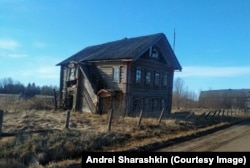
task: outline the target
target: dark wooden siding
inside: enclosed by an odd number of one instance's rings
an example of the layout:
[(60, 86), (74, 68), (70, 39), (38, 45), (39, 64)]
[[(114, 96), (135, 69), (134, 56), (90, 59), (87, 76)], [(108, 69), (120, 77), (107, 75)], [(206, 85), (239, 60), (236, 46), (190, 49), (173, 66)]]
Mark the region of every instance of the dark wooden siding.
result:
[[(130, 76), (129, 77), (129, 82), (130, 80), (128, 92), (129, 98), (129, 104), (128, 113), (131, 115), (138, 115), (140, 110), (144, 107), (144, 111), (148, 114), (145, 115), (152, 116), (154, 115), (159, 116), (160, 112), (164, 106), (167, 112), (171, 111), (172, 96), (173, 80), (173, 69), (169, 67), (165, 64), (157, 60), (148, 59), (143, 57), (132, 63), (129, 72)], [(142, 79), (140, 84), (135, 83), (135, 79), (136, 69), (140, 69), (142, 73), (141, 74)], [(148, 86), (145, 82), (146, 72), (151, 72), (151, 81)], [(159, 85), (155, 85), (155, 74), (156, 72), (160, 74), (159, 81)], [(167, 84), (165, 87), (163, 84), (163, 74), (167, 72)]]

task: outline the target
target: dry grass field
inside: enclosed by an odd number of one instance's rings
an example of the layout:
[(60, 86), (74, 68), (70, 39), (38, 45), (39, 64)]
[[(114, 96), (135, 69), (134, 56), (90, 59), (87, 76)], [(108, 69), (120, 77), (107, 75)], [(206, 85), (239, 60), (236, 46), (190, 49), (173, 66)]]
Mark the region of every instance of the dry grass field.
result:
[(0, 167), (32, 167), (75, 167), (80, 164), (82, 151), (123, 151), (136, 148), (148, 144), (158, 142), (163, 142), (169, 139), (194, 134), (201, 129), (205, 129), (229, 123), (244, 117), (238, 113), (237, 117), (232, 117), (227, 114), (222, 117), (221, 115), (216, 118), (208, 118), (203, 119), (199, 118), (206, 111), (199, 109), (191, 111), (195, 113), (185, 112), (176, 112), (169, 115), (165, 115), (160, 123), (157, 118), (142, 118), (142, 123), (138, 126), (139, 118), (123, 117), (115, 116), (111, 127), (111, 131), (108, 131), (108, 115), (99, 115), (87, 113), (71, 112), (70, 117), (69, 128), (65, 129), (66, 112), (61, 110), (53, 111), (54, 102), (50, 98), (36, 97), (29, 100), (19, 100), (14, 96), (1, 95), (0, 98), (0, 109), (4, 110), (2, 130), (2, 136), (0, 140)]

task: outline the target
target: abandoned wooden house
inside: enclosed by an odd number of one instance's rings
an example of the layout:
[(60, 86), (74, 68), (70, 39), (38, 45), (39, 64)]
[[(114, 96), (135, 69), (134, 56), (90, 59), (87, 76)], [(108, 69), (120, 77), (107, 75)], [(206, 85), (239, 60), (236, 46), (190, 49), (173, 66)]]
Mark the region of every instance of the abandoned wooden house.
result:
[(60, 101), (61, 105), (69, 109), (77, 111), (97, 113), (102, 114), (107, 113), (111, 107), (118, 113), (123, 115), (136, 116), (143, 109), (148, 117), (160, 113), (164, 106), (166, 112), (171, 112), (173, 80), (174, 71), (179, 70), (180, 72), (182, 68), (173, 51), (166, 37), (163, 33), (155, 34), (132, 38), (123, 38), (123, 39), (98, 45), (87, 47), (56, 65), (61, 66), (60, 81)]

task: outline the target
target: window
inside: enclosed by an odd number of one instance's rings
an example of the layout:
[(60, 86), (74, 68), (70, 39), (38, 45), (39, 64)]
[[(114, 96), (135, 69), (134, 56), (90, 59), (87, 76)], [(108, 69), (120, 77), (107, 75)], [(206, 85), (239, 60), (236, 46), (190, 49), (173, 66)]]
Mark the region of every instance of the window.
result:
[(163, 73), (163, 86), (167, 86), (167, 73)]
[(150, 50), (149, 57), (154, 59), (158, 59), (159, 58), (159, 54), (156, 48), (155, 47), (151, 47)]
[(113, 81), (115, 82), (119, 82), (120, 76), (120, 67), (113, 67)]
[(152, 112), (153, 110), (153, 99), (151, 98), (149, 98), (149, 100), (147, 104), (145, 104), (149, 106), (148, 107), (149, 112)]
[(136, 69), (136, 74), (135, 83), (137, 84), (141, 84), (141, 83), (142, 77), (141, 79), (142, 75), (142, 70), (138, 69)]
[(151, 72), (146, 72), (145, 80), (145, 84), (148, 85), (150, 85), (151, 81)]
[(69, 71), (69, 80), (75, 80), (76, 76), (76, 68), (72, 67), (74, 68), (70, 68)]
[(136, 97), (134, 97), (133, 102), (133, 110), (131, 111), (138, 112), (141, 110), (142, 107), (141, 104), (142, 103), (140, 98)]
[(160, 73), (159, 72), (155, 72), (155, 86), (159, 86), (160, 84)]
[(154, 111), (158, 111), (159, 109), (159, 99), (153, 99), (153, 107), (154, 105), (153, 109)]

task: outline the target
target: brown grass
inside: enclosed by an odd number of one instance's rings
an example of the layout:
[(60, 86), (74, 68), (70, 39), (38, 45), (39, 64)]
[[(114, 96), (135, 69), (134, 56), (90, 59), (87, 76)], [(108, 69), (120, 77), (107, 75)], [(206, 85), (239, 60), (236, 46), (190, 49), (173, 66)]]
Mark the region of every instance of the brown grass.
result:
[[(23, 166), (40, 167), (34, 163), (37, 161), (47, 167), (70, 167), (70, 165), (79, 164), (82, 151), (121, 151), (142, 146), (146, 144), (165, 141), (169, 139), (192, 134), (199, 130), (228, 123), (228, 120), (203, 121), (195, 121), (194, 118), (184, 121), (184, 119), (190, 112), (174, 113), (164, 117), (160, 124), (156, 118), (143, 118), (140, 126), (137, 126), (139, 118), (125, 117), (117, 117), (112, 124), (111, 131), (108, 131), (108, 115), (99, 115), (87, 113), (71, 112), (70, 117), (69, 129), (65, 129), (65, 124), (66, 112), (41, 109), (35, 110), (30, 107), (39, 107), (36, 105), (28, 106), (29, 102), (25, 102), (28, 104), (24, 104), (25, 108), (16, 108), (15, 104), (6, 106), (8, 110), (4, 112), (3, 125), (2, 129), (4, 134), (16, 134), (13, 136), (7, 136), (0, 139), (0, 161), (0, 165), (13, 164), (19, 164)], [(202, 110), (197, 110), (195, 114), (200, 116)], [(17, 158), (13, 162), (13, 158)]]

